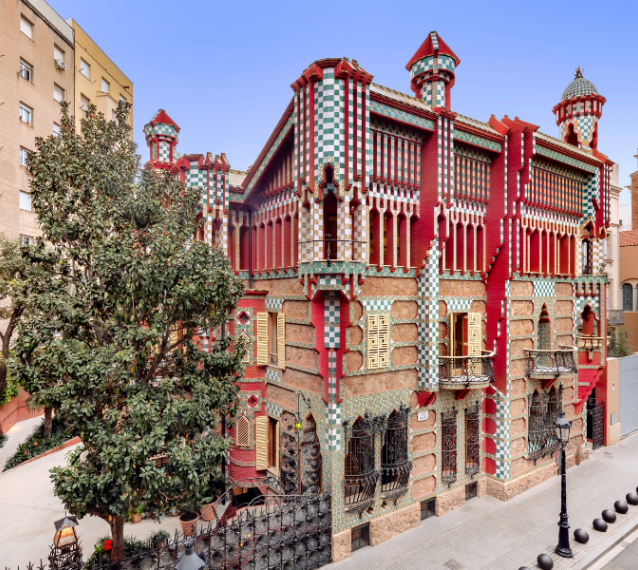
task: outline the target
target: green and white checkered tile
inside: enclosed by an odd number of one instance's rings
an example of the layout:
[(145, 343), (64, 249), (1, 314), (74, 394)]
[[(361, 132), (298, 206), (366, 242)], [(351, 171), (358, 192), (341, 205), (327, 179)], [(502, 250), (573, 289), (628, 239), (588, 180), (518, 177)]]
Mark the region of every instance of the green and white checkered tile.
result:
[(282, 406), (271, 401), (267, 400), (266, 403), (266, 413), (267, 415), (276, 419), (280, 419), (284, 410)]
[(271, 298), (267, 297), (265, 301), (265, 307), (267, 311), (281, 311), (283, 305), (284, 299), (278, 298)]
[(534, 280), (534, 297), (555, 297), (555, 284), (553, 281), (543, 280)]
[(318, 276), (316, 290), (331, 290), (337, 287), (342, 286), (342, 281), (340, 276), (325, 276)]
[(386, 312), (390, 312), (392, 303), (392, 299), (387, 300), (383, 299), (373, 298), (364, 298), (359, 299), (363, 306), (365, 312), (369, 313)]
[(495, 437), (499, 439), (509, 439), (509, 429), (510, 421), (500, 421), (496, 420), (496, 430)]
[(496, 446), (496, 450), (494, 454), (497, 457), (504, 460), (510, 458), (509, 444), (509, 440), (493, 439)]
[(206, 183), (206, 171), (199, 170), (197, 162), (191, 162), (191, 167), (187, 174), (187, 178), (186, 183), (188, 187), (197, 187), (204, 188)]
[(332, 348), (336, 349), (340, 347), (340, 299), (326, 299), (324, 306), (324, 318), (325, 322), (324, 331), (324, 344), (325, 348)]
[(598, 198), (600, 185), (600, 175), (597, 169), (592, 175), (590, 175), (583, 189), (583, 223), (585, 223), (589, 220), (594, 218), (595, 214), (595, 209), (591, 198)]
[(283, 382), (281, 370), (270, 367), (266, 367), (265, 375), (266, 381), (280, 384)]
[(447, 305), (448, 309), (448, 313), (469, 312), (471, 304), (474, 299), (472, 298), (439, 297), (440, 299), (445, 301)]
[(326, 409), (326, 423), (328, 431), (328, 435), (330, 446), (333, 451), (341, 451), (341, 404), (331, 401)]
[(495, 460), (496, 470), (495, 477), (501, 480), (505, 480), (509, 479), (510, 475), (509, 461), (503, 461)]
[(160, 141), (159, 144), (159, 160), (163, 162), (169, 162), (170, 160), (170, 146), (168, 142), (164, 141)]

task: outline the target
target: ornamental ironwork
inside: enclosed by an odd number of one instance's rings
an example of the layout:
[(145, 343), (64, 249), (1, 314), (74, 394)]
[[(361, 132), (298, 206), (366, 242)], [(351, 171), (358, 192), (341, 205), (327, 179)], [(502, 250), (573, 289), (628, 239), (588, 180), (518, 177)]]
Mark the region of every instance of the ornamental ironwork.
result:
[(358, 417), (354, 423), (344, 422), (344, 427), (346, 431), (346, 448), (344, 478), (344, 497), (346, 510), (353, 510), (361, 513), (367, 508), (373, 505), (378, 475), (375, 465), (375, 422), (370, 418)]
[(472, 478), (480, 472), (480, 414), (479, 403), (465, 410), (465, 436), (466, 440), (465, 449), (465, 473)]
[(456, 408), (452, 408), (451, 410), (442, 414), (442, 475), (441, 473), (442, 482), (449, 487), (456, 481), (457, 477), (457, 412)]
[(603, 401), (595, 403), (593, 407), (588, 407), (587, 411), (588, 419), (587, 417), (588, 422), (592, 422), (592, 441), (593, 451), (604, 445), (605, 410), (605, 405)]
[(452, 387), (456, 386), (468, 388), (475, 386), (487, 384), (494, 381), (494, 375), (492, 363), (495, 353), (491, 351), (482, 351), (482, 356), (439, 356), (439, 380), (442, 386)]
[(296, 426), (297, 422), (294, 414), (284, 411), (282, 415), (281, 452), (281, 465), (280, 469), (282, 482), (284, 489), (285, 495), (299, 494), (299, 488), (300, 476), (299, 469), (300, 463), (299, 434)]
[(381, 492), (383, 499), (392, 500), (396, 503), (400, 496), (407, 492), (412, 463), (408, 457), (408, 411), (405, 407), (398, 411), (393, 411), (383, 425), (383, 446), (381, 452)]
[(301, 466), (302, 470), (301, 483), (301, 490), (302, 494), (319, 494), (321, 490), (322, 458), (320, 443), (317, 433), (316, 426), (316, 422), (311, 414), (306, 419), (306, 427), (304, 428), (301, 445)]
[(527, 370), (527, 376), (553, 376), (557, 377), (562, 374), (570, 374), (577, 373), (578, 369), (574, 357), (574, 353), (575, 347), (569, 347), (565, 346), (560, 349), (556, 350), (525, 349), (528, 355)]
[(553, 388), (550, 392), (535, 392), (528, 396), (528, 458), (536, 462), (539, 458), (552, 453), (561, 447), (556, 435), (554, 422), (562, 409), (562, 386), (557, 390)]

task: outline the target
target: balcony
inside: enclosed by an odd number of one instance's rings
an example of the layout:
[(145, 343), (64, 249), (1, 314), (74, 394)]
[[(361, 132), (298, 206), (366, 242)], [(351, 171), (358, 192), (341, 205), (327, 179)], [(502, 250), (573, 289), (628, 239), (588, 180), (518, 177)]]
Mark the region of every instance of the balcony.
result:
[(578, 369), (574, 357), (575, 346), (563, 346), (559, 349), (525, 349), (528, 355), (527, 376), (532, 377), (560, 376), (562, 374), (568, 374), (577, 373)]
[(608, 340), (604, 337), (599, 337), (584, 335), (577, 335), (577, 347), (581, 350), (591, 351), (596, 350), (601, 350), (606, 344)]
[(617, 325), (624, 325), (624, 311), (620, 310), (608, 310), (608, 324), (616, 326)]
[(484, 388), (495, 379), (492, 365), (492, 361), (495, 356), (495, 352), (482, 350), (482, 356), (439, 356), (439, 380), (441, 387), (460, 390), (474, 388)]

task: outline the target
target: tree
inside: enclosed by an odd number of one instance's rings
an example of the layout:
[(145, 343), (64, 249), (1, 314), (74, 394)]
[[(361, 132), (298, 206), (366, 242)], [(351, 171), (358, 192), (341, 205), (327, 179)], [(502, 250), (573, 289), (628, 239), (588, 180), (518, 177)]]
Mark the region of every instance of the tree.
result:
[(627, 330), (624, 326), (619, 326), (615, 334), (612, 334), (608, 350), (609, 356), (618, 358), (628, 356), (632, 353), (629, 344), (629, 334)]
[[(232, 350), (232, 339), (224, 335), (206, 352), (192, 339), (201, 330), (215, 330), (228, 318), (243, 293), (243, 282), (234, 276), (224, 252), (192, 238), (200, 228), (197, 214), (202, 191), (186, 187), (169, 173), (140, 167), (127, 123), (130, 104), (119, 103), (116, 122), (107, 120), (92, 106), (78, 133), (67, 107), (63, 104), (61, 136), (36, 139), (36, 151), (28, 156), (33, 207), (44, 236), (25, 251), (30, 263), (43, 269), (39, 283), (28, 282), (35, 291), (35, 311), (20, 322), (14, 372), (33, 398), (48, 401), (83, 442), (69, 457), (68, 464), (51, 470), (55, 493), (74, 516), (96, 515), (109, 523), (113, 540), (113, 561), (122, 556), (124, 517), (138, 508), (155, 515), (201, 506), (212, 480), (218, 477), (228, 444), (216, 431), (220, 411), (233, 418), (237, 404), (236, 380), (243, 374), (242, 349)], [(158, 455), (166, 458), (160, 462), (149, 459)]]

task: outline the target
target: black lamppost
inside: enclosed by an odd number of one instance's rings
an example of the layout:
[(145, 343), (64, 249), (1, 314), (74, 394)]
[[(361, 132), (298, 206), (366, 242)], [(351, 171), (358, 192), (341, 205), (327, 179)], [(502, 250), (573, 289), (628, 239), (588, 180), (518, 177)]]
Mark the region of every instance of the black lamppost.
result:
[(194, 549), (194, 541), (191, 537), (184, 540), (184, 552), (179, 555), (174, 565), (174, 570), (203, 570), (206, 566), (205, 557), (203, 553), (196, 553)]
[(570, 430), (572, 422), (566, 420), (564, 412), (561, 409), (559, 417), (554, 422), (557, 438), (560, 444), (561, 474), (561, 509), (559, 527), (559, 540), (555, 552), (562, 557), (571, 558), (573, 555), (570, 545), (569, 534), (569, 528), (567, 510), (566, 483), (566, 446), (569, 441)]

